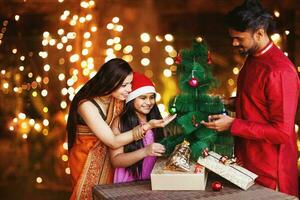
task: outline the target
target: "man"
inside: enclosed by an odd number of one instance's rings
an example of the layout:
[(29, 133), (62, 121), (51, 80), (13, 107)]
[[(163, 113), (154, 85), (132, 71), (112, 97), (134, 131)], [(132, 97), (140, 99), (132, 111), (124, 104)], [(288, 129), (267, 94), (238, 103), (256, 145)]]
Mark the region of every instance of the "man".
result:
[(247, 56), (245, 63), (239, 74), (237, 85), (237, 96), (233, 103), (234, 103), (236, 111), (236, 118), (222, 115), (216, 115), (210, 116), (213, 122), (201, 122), (207, 127), (219, 131), (230, 130), (235, 139), (235, 154), (244, 167), (258, 175), (257, 183), (275, 190), (275, 189), (291, 195), (298, 196), (298, 182), (296, 133), (294, 123), (298, 100), (299, 92), (299, 79), (295, 68), (288, 58), (283, 54), (281, 50), (272, 43), (267, 34), (268, 29), (272, 22), (272, 16), (266, 12), (258, 2), (252, 0), (245, 3), (229, 12), (226, 17), (230, 35), (232, 39), (232, 45), (238, 49), (240, 53)]

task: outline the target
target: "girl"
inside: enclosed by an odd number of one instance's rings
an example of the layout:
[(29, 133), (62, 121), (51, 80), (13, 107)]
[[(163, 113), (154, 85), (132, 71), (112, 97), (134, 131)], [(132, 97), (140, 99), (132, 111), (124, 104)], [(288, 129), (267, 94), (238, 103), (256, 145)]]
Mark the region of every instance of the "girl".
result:
[[(114, 178), (114, 183), (129, 182), (129, 181), (149, 179), (152, 170), (156, 160), (156, 156), (161, 156), (165, 151), (164, 146), (155, 142), (160, 140), (163, 136), (163, 132), (162, 128), (148, 129), (144, 138), (124, 146), (117, 149), (110, 149), (112, 166), (116, 167)], [(122, 114), (113, 123), (112, 128), (114, 133), (118, 133), (127, 131), (138, 125), (143, 124), (152, 119), (160, 119), (162, 118), (155, 101), (155, 97), (156, 95), (154, 86), (150, 79), (139, 73), (134, 72), (132, 86), (133, 91), (128, 95), (125, 108)]]
[(107, 147), (114, 148), (118, 148), (135, 140), (143, 138), (146, 131), (157, 127), (163, 127), (171, 121), (171, 117), (165, 120), (152, 120), (142, 125), (136, 126), (122, 134), (115, 136), (110, 127), (111, 123), (115, 116), (119, 114), (123, 106), (123, 101), (127, 98), (131, 88), (131, 82), (133, 77), (131, 68), (127, 62), (121, 59), (116, 58), (109, 61), (102, 66), (95, 76), (86, 83), (74, 97), (70, 107), (67, 125), (69, 152), (69, 164), (71, 171), (72, 180), (74, 188), (71, 199), (92, 199), (92, 187), (97, 184), (103, 184), (112, 183), (113, 175), (113, 171), (108, 156)]

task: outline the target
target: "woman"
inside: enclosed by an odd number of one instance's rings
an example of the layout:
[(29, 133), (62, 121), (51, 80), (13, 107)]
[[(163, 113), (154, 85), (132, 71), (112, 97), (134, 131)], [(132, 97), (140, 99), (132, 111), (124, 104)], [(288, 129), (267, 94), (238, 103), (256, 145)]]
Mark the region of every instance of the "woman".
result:
[[(165, 151), (164, 146), (155, 142), (160, 140), (163, 136), (163, 132), (162, 128), (157, 128), (153, 129), (148, 129), (144, 138), (124, 146), (117, 149), (110, 149), (110, 153), (112, 165), (118, 169), (115, 170), (114, 183), (118, 183), (149, 179), (156, 160), (156, 156), (161, 156)], [(156, 94), (154, 86), (150, 79), (139, 73), (134, 72), (133, 76), (132, 89), (133, 91), (128, 95), (125, 108), (122, 114), (113, 123), (112, 128), (115, 134), (118, 133), (127, 131), (138, 125), (143, 124), (152, 119), (160, 119), (162, 118), (156, 104), (155, 98)]]
[(71, 104), (69, 114), (67, 126), (68, 135), (69, 157), (69, 164), (71, 171), (72, 180), (74, 188), (71, 199), (92, 199), (92, 187), (97, 184), (103, 184), (112, 183), (113, 177), (113, 171), (108, 156), (107, 147), (114, 148), (118, 148), (135, 140), (142, 138), (147, 130), (156, 127), (162, 127), (169, 123), (174, 118), (169, 118), (165, 120), (153, 120), (117, 136), (114, 135), (110, 127), (111, 123), (115, 116), (119, 114), (123, 107), (123, 102), (127, 97), (131, 90), (132, 70), (128, 63), (121, 59), (116, 58), (109, 61), (102, 66), (95, 76), (86, 83), (75, 96)]

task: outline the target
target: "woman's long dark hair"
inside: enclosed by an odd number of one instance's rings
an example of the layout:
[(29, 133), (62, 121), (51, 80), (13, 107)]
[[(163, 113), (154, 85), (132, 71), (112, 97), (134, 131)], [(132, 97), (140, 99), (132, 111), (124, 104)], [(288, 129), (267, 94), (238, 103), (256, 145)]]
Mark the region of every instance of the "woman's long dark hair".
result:
[[(124, 132), (132, 129), (136, 126), (140, 124), (138, 117), (135, 111), (134, 104), (134, 100), (130, 101), (126, 105), (124, 110), (120, 116), (120, 122), (119, 127), (121, 132)], [(126, 168), (130, 173), (131, 175), (137, 179), (141, 178), (142, 172), (143, 159), (136, 163)], [(124, 151), (125, 153), (132, 152), (139, 149), (144, 147), (143, 142), (142, 140), (138, 140), (124, 146)], [(156, 104), (155, 104), (151, 110), (146, 116), (147, 120), (148, 121), (152, 119), (162, 119), (162, 117)], [(163, 129), (161, 128), (154, 128), (156, 129), (152, 129), (152, 130), (154, 134), (154, 141), (156, 142), (160, 141), (163, 137)]]
[(84, 85), (75, 96), (72, 101), (69, 110), (69, 114), (67, 123), (68, 141), (68, 149), (70, 150), (74, 144), (76, 133), (76, 129), (78, 112), (77, 112), (79, 101), (91, 99), (95, 97), (108, 95), (120, 87), (123, 82), (128, 75), (132, 73), (132, 69), (129, 64), (125, 61), (119, 58), (115, 58), (103, 64), (97, 74)]

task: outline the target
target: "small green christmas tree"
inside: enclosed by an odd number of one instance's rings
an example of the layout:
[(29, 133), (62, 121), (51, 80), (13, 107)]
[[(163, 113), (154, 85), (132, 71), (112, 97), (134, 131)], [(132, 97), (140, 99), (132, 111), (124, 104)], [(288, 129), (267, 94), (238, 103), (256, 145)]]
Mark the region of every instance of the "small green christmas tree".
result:
[(217, 86), (217, 82), (214, 78), (211, 71), (211, 57), (206, 44), (201, 38), (197, 38), (193, 43), (192, 48), (183, 50), (180, 53), (175, 59), (175, 63), (177, 64), (177, 71), (179, 86), (181, 92), (169, 102), (169, 112), (173, 114), (177, 113), (177, 120), (170, 125), (169, 124), (168, 131), (172, 133), (166, 138), (164, 138), (161, 142), (166, 148), (166, 154), (168, 155), (172, 152), (176, 145), (180, 143), (185, 139), (190, 142), (192, 152), (190, 157), (196, 161), (200, 155), (201, 156), (204, 149), (207, 148), (223, 155), (231, 156), (233, 148), (233, 139), (229, 132), (225, 132), (219, 133), (213, 130), (207, 128), (199, 123), (203, 120), (208, 121), (208, 115), (225, 113), (225, 108), (219, 96), (209, 95), (208, 91)]

